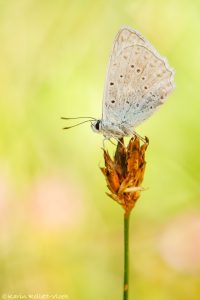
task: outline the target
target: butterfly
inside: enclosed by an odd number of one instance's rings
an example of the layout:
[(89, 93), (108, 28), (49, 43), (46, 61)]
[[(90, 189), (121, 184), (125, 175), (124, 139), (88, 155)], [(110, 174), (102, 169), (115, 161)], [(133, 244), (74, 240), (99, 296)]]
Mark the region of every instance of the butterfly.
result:
[[(136, 127), (151, 116), (166, 100), (168, 95), (172, 92), (175, 87), (174, 80), (174, 71), (169, 65), (166, 59), (160, 55), (147, 39), (142, 36), (138, 31), (134, 30), (127, 26), (125, 26), (120, 29), (115, 38), (109, 61), (105, 83), (102, 110), (102, 118), (98, 119), (87, 117), (83, 117), (89, 119), (76, 125), (75, 126), (90, 121), (92, 130), (98, 133), (102, 133), (106, 139), (114, 138), (118, 140), (123, 137), (137, 135), (134, 128)], [(72, 128), (73, 126), (64, 128)]]

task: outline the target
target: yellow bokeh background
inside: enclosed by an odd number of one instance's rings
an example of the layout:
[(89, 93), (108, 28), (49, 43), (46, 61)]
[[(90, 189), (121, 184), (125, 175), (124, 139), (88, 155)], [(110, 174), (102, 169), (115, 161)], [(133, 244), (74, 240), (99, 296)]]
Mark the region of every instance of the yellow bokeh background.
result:
[[(200, 124), (199, 120), (200, 102), (199, 98), (200, 72), (200, 0), (148, 0), (69, 1), (9, 0), (0, 2), (0, 210), (0, 294), (26, 295), (31, 294), (67, 295), (69, 300), (112, 299), (122, 299), (123, 251), (123, 210), (106, 195), (106, 183), (98, 167), (103, 164), (102, 147), (102, 136), (93, 133), (88, 124), (62, 132), (62, 127), (68, 125), (59, 117), (88, 116), (100, 117), (106, 66), (114, 37), (121, 26), (126, 24), (139, 31), (166, 57), (176, 72), (176, 88), (162, 109), (138, 128), (138, 134), (149, 136), (150, 144), (147, 154), (147, 168), (143, 185), (145, 189), (131, 216), (131, 230), (130, 299), (174, 300), (199, 299), (200, 295), (200, 145), (199, 138)], [(114, 146), (109, 146), (112, 153)]]

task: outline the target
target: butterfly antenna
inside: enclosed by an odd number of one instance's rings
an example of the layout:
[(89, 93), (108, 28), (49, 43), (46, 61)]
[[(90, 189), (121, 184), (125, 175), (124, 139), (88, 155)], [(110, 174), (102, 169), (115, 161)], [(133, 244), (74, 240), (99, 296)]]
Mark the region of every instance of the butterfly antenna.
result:
[(97, 120), (95, 118), (91, 117), (74, 117), (70, 118), (66, 117), (61, 117), (61, 119), (68, 120), (81, 119), (86, 119)]
[(83, 121), (77, 124), (70, 126), (62, 128), (64, 129), (69, 129), (80, 125), (87, 122), (91, 122), (94, 120), (85, 120), (87, 121)]

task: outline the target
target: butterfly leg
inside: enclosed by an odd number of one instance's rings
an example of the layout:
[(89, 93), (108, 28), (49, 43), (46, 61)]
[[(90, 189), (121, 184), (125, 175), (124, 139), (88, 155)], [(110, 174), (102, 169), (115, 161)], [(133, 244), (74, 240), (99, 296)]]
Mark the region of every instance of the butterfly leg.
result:
[(133, 131), (129, 130), (130, 134), (132, 137), (136, 136), (137, 137), (144, 143), (146, 143), (148, 139), (147, 138), (146, 136), (145, 138), (141, 136), (135, 131)]
[(103, 148), (105, 148), (105, 141), (107, 140), (111, 142), (114, 146), (118, 146), (110, 139), (112, 138), (122, 145), (124, 148), (124, 145), (121, 141), (121, 140), (113, 136), (112, 136), (108, 138), (106, 137), (104, 137), (103, 142)]
[(122, 140), (115, 138), (118, 142), (119, 143), (124, 147), (126, 146), (120, 141)]
[[(121, 141), (121, 140), (116, 137), (112, 136), (110, 137), (114, 139), (124, 147), (124, 145)], [(111, 143), (115, 145), (116, 146), (118, 145), (116, 145), (109, 139)]]
[(113, 137), (107, 137), (105, 136), (103, 140), (103, 149), (105, 149), (105, 141), (107, 141), (107, 140), (112, 143), (112, 144), (116, 146), (116, 144), (110, 139)]
[(113, 144), (115, 147), (116, 145), (111, 139), (112, 137), (108, 139), (112, 145)]
[(109, 139), (106, 137), (104, 137), (103, 142), (103, 149), (105, 149), (105, 141)]

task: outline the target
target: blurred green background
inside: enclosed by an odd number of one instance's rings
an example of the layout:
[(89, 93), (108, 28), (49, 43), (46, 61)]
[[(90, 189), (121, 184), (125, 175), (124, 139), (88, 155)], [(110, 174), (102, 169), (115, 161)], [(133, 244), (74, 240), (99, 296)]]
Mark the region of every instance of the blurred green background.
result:
[(199, 113), (200, 109), (199, 92), (200, 64), (200, 1), (179, 0), (121, 1), (104, 1), (24, 0), (14, 1), (0, 1), (0, 219), (0, 294), (66, 294), (70, 300), (107, 299), (122, 299), (123, 248), (123, 210), (105, 195), (106, 185), (99, 168), (103, 164), (102, 149), (102, 136), (94, 134), (87, 124), (67, 131), (60, 130), (66, 123), (60, 120), (60, 116), (101, 116), (101, 105), (106, 67), (114, 36), (122, 25), (126, 24), (140, 31), (169, 61), (176, 71), (176, 89), (161, 110), (139, 127), (138, 132), (149, 137), (150, 145), (147, 154), (147, 167), (143, 186), (148, 188), (141, 196), (132, 214), (131, 223), (131, 282), (130, 299), (176, 300), (200, 299), (200, 171)]

